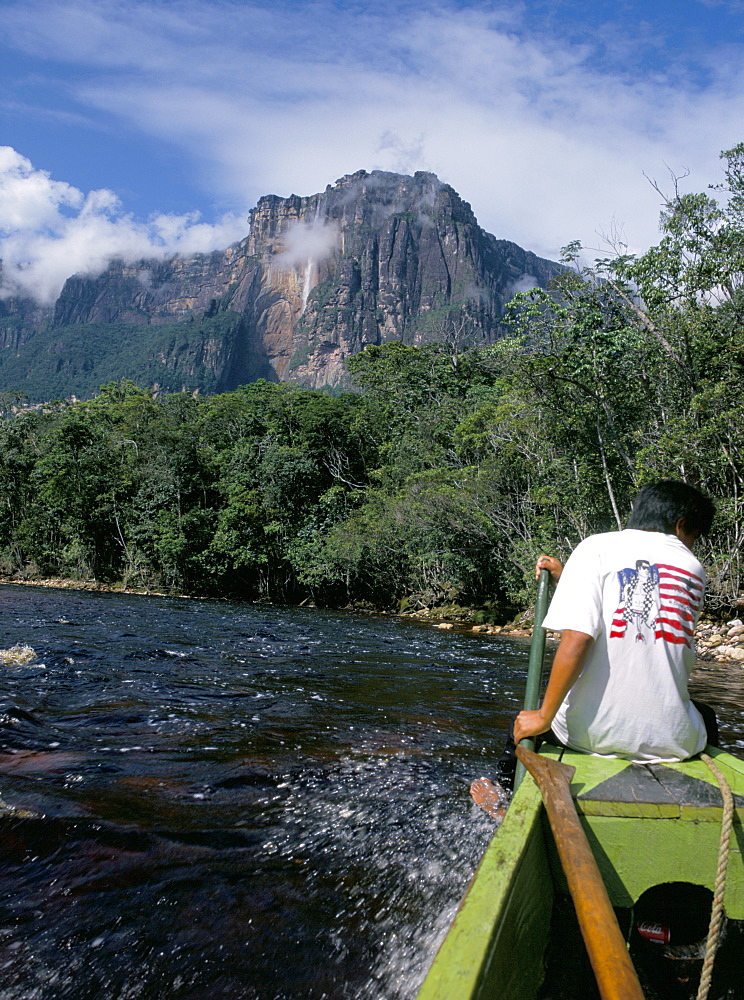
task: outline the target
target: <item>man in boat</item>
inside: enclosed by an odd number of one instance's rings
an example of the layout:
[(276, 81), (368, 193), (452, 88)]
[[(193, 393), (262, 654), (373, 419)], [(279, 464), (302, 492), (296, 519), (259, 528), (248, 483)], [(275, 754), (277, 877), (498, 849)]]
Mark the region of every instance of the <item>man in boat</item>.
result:
[(501, 817), (506, 805), (505, 791), (512, 789), (516, 760), (515, 746), (521, 739), (535, 737), (584, 752), (648, 763), (684, 760), (719, 740), (714, 710), (689, 698), (688, 679), (694, 663), (693, 634), (704, 596), (705, 573), (691, 550), (697, 538), (709, 531), (715, 511), (712, 501), (690, 485), (671, 479), (644, 486), (636, 499), (626, 530), (592, 535), (578, 545), (564, 567), (555, 557), (540, 556), (535, 573), (547, 568), (556, 590), (542, 627), (563, 632), (540, 709), (520, 712), (497, 766), (498, 784), (482, 777), (471, 784), (472, 798), (491, 815)]
[(712, 501), (689, 484), (664, 479), (643, 488), (636, 499), (626, 530), (590, 536), (579, 544), (564, 566), (548, 556), (538, 559), (537, 571), (547, 567), (557, 588), (543, 624), (546, 629), (563, 631), (543, 700), (538, 710), (520, 712), (514, 724), (514, 741), (550, 732), (564, 745), (580, 751), (648, 763), (683, 760), (698, 753), (717, 738), (712, 716), (709, 733), (702, 715), (688, 695), (688, 679), (694, 663), (693, 634), (704, 596), (705, 573), (691, 550), (697, 538), (709, 532), (715, 510)]

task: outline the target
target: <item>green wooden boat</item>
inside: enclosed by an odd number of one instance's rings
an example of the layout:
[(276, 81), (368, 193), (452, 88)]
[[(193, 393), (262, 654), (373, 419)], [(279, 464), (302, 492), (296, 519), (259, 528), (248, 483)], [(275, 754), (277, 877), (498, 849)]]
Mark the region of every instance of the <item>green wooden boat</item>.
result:
[[(532, 1000), (541, 995), (548, 961), (554, 900), (567, 897), (567, 888), (537, 785), (528, 774), (521, 783), (476, 872), (447, 935), (418, 994), (418, 1000)], [(541, 753), (576, 767), (570, 790), (612, 903), (626, 917), (624, 929), (628, 929), (635, 908), (660, 885), (684, 889), (685, 884), (713, 890), (717, 871), (723, 807), (718, 783), (704, 761), (697, 759), (675, 764), (640, 765), (543, 746)], [(731, 921), (744, 921), (744, 762), (711, 746), (706, 750), (725, 776), (734, 794), (735, 811), (724, 897), (725, 916)], [(744, 982), (744, 953), (739, 978)], [(706, 924), (709, 911), (701, 915)]]

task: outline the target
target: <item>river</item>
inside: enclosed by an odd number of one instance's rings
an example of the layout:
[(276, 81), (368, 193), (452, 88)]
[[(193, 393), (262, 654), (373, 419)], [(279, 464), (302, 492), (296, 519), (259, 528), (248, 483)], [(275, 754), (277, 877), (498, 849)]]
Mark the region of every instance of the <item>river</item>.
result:
[[(1, 664), (0, 798), (12, 810), (2, 817), (4, 862), (0, 915), (0, 1000), (299, 1000), (411, 1000), (493, 829), (493, 822), (469, 802), (468, 787), (474, 777), (491, 774), (505, 734), (522, 695), (528, 656), (527, 641), (438, 629), (398, 617), (205, 601), (2, 586), (0, 646), (28, 645), (30, 662)], [(742, 749), (744, 671), (707, 664), (695, 673), (695, 695), (719, 707), (723, 746)]]

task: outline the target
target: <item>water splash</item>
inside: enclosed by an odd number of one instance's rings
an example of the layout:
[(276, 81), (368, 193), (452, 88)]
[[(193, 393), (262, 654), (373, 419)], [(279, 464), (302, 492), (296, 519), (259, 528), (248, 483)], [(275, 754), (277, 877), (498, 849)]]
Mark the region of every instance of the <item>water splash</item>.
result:
[[(287, 791), (279, 837), (274, 830), (262, 847), (269, 854), (305, 867), (307, 893), (314, 898), (320, 897), (329, 880), (335, 885), (337, 898), (344, 898), (326, 935), (325, 948), (335, 962), (368, 969), (353, 987), (353, 1000), (412, 1000), (444, 935), (478, 861), (496, 825), (471, 804), (463, 782), (460, 809), (453, 812), (451, 780), (444, 779), (412, 740), (401, 743), (400, 734), (377, 732), (329, 771), (309, 773)], [(364, 940), (365, 960), (356, 953), (359, 940)]]
[(36, 650), (27, 645), (17, 644), (7, 649), (0, 649), (0, 663), (13, 666), (29, 664), (37, 658)]

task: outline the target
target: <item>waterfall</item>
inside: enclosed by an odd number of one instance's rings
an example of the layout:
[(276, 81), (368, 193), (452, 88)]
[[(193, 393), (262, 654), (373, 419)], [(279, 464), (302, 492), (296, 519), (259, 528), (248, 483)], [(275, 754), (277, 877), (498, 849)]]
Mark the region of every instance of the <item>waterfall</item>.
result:
[[(304, 267), (304, 275), (302, 297), (302, 311), (304, 314), (310, 292), (313, 286), (313, 276), (314, 260), (312, 256), (309, 256)], [(321, 218), (321, 208), (323, 200), (323, 194), (319, 194), (314, 215), (310, 228), (314, 230), (323, 225)]]
[(308, 256), (304, 271), (304, 278), (302, 296), (302, 312), (304, 313), (311, 288), (311, 280), (313, 265), (314, 263), (312, 258)]

